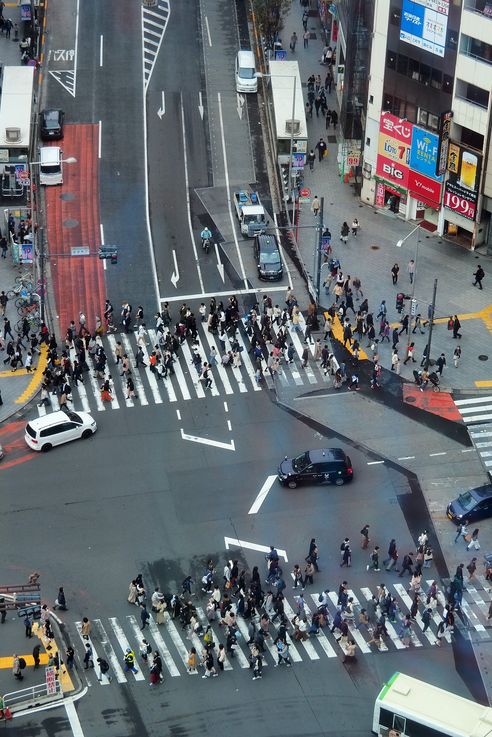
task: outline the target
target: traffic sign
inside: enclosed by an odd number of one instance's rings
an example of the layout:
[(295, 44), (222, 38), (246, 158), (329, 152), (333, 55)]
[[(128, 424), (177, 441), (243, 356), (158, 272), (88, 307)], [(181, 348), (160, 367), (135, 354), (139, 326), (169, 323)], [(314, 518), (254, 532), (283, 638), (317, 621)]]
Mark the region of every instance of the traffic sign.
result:
[(56, 676), (55, 669), (52, 665), (45, 668), (46, 690), (47, 695), (53, 695), (57, 693)]
[(304, 188), (301, 188), (299, 193), (300, 197), (305, 198), (310, 198), (311, 196), (311, 192), (310, 188), (306, 187), (302, 187)]

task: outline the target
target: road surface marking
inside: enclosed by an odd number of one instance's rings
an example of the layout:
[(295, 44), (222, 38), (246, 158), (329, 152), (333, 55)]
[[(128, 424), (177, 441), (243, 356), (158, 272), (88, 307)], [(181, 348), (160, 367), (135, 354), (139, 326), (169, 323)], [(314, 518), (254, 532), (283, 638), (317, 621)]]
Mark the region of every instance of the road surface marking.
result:
[(181, 414), (179, 409), (177, 410), (176, 411), (177, 415), (177, 419), (180, 420), (181, 420)]
[(268, 294), (275, 292), (285, 292), (285, 286), (259, 286), (257, 287), (250, 287), (243, 289), (228, 290), (226, 291), (202, 292), (191, 294), (176, 296), (160, 297), (160, 302), (172, 302), (217, 297), (236, 295), (254, 295), (263, 293)]
[(208, 40), (209, 46), (212, 47), (212, 43), (209, 25), (208, 17), (206, 15), (205, 18), (205, 24)]
[[(259, 552), (270, 553), (270, 547), (237, 539), (236, 538), (224, 537), (225, 545), (227, 551), (231, 545), (244, 548), (250, 549)], [(288, 562), (287, 554), (285, 550), (276, 548), (278, 555)]]
[(165, 93), (163, 89), (161, 95), (161, 105), (157, 111), (157, 114), (160, 120), (162, 120), (162, 118), (166, 111), (165, 102)]
[[(117, 618), (111, 617), (109, 620), (112, 626), (114, 632), (124, 656), (127, 649), (132, 649), (120, 624)], [(134, 674), (135, 680), (140, 681), (145, 680), (145, 676), (138, 668), (136, 673), (130, 670), (126, 672)], [(141, 637), (143, 637), (135, 621), (135, 625), (136, 625)], [(137, 660), (135, 657), (135, 668), (136, 666)]]
[(173, 257), (174, 270), (170, 278), (173, 285), (176, 289), (180, 277), (177, 259), (176, 251), (173, 249), (172, 253)]
[(99, 66), (102, 67), (103, 67), (103, 57), (104, 41), (102, 33), (100, 36), (100, 53)]
[(404, 457), (398, 457), (397, 460), (406, 460), (415, 459), (415, 456), (408, 456)]
[(183, 96), (181, 92), (181, 98), (180, 102), (181, 106), (181, 114), (182, 132), (185, 185), (187, 212), (189, 232), (192, 244), (197, 272), (201, 291), (204, 292), (204, 285), (199, 261), (197, 249), (193, 232), (193, 228), (191, 216), (190, 193), (188, 169), (187, 146), (184, 110)]
[(228, 420), (227, 421), (228, 430), (231, 432), (232, 431), (232, 427), (231, 422), (232, 421)]
[(262, 504), (269, 492), (273, 484), (277, 477), (276, 475), (269, 475), (265, 481), (249, 511), (248, 514), (256, 514), (259, 510)]
[(383, 460), (379, 460), (377, 461), (367, 462), (367, 465), (375, 465), (384, 464), (385, 461)]
[(84, 733), (73, 701), (69, 701), (64, 704), (68, 720), (70, 724), (70, 728), (74, 737), (84, 737)]
[(224, 401), (224, 410), (227, 414), (228, 410), (228, 405), (226, 401)]
[[(94, 619), (93, 621), (100, 637), (102, 647), (116, 678), (118, 683), (126, 683), (127, 681), (126, 677), (120, 664), (117, 656), (110, 642), (104, 627), (100, 619)], [(99, 681), (105, 686), (108, 681), (107, 679)]]
[(442, 456), (447, 454), (447, 452), (438, 452), (436, 453), (430, 453), (429, 456), (430, 457)]
[(234, 241), (240, 266), (242, 280), (246, 289), (248, 288), (248, 284), (241, 252), (238, 241), (235, 220), (232, 211), (231, 197), (226, 146), (222, 108), (221, 93), (218, 92), (219, 117), (222, 148), (224, 165), (225, 181), (227, 197), (227, 203)]
[(207, 438), (191, 435), (184, 433), (183, 429), (181, 429), (181, 435), (182, 439), (197, 443), (219, 448), (224, 449), (235, 451), (235, 444), (233, 439), (228, 443), (218, 441)]

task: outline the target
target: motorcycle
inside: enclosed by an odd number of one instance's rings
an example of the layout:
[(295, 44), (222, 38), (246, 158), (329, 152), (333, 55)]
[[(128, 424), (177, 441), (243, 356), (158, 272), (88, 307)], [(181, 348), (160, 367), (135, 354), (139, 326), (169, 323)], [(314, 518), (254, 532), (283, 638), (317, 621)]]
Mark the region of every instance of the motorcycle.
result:
[(202, 240), (202, 247), (207, 254), (208, 254), (210, 249), (211, 243), (211, 239), (209, 238), (205, 238), (203, 239)]

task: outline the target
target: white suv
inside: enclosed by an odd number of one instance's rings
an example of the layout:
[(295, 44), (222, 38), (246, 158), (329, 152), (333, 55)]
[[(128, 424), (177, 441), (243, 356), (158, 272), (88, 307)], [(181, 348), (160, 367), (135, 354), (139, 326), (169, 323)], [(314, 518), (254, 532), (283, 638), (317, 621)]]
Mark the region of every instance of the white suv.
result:
[(92, 436), (97, 429), (97, 424), (90, 414), (84, 412), (62, 411), (56, 411), (28, 422), (25, 431), (25, 441), (30, 448), (36, 451), (49, 451), (54, 446), (78, 439), (86, 439)]

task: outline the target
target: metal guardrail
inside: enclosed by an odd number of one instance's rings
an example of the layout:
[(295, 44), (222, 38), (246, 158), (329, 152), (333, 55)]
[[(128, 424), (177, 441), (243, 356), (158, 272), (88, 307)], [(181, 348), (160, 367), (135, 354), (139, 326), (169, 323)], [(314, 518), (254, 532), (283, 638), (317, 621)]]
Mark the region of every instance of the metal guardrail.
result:
[(61, 685), (57, 679), (53, 685), (53, 689), (48, 694), (48, 688), (45, 682), (21, 690), (8, 693), (3, 696), (4, 708), (9, 708), (12, 713), (19, 711), (49, 702), (63, 699), (63, 693)]

